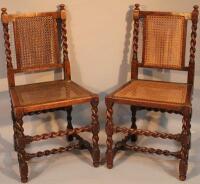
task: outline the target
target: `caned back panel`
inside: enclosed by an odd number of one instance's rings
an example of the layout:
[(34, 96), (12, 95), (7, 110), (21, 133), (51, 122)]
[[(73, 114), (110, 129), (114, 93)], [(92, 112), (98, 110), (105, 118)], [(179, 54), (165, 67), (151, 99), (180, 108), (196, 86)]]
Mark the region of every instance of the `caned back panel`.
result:
[(28, 69), (35, 68), (39, 70), (43, 67), (54, 66), (60, 62), (59, 55), (58, 35), (57, 32), (57, 24), (56, 19), (51, 16), (37, 16), (33, 17), (22, 17), (16, 18), (13, 23), (16, 54), (17, 63), (17, 69), (25, 71)]
[(144, 19), (143, 42), (143, 62), (144, 66), (174, 69), (180, 69), (184, 66), (185, 54), (185, 50), (186, 28), (186, 21), (183, 16), (159, 15), (147, 15)]

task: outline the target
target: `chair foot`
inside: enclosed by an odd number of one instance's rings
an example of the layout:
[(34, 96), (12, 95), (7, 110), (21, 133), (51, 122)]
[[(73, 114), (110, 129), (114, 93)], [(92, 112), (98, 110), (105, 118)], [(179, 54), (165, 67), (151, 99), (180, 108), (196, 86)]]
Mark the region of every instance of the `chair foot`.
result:
[(28, 182), (28, 178), (21, 178), (21, 182), (23, 183), (27, 183)]
[(180, 160), (179, 169), (179, 178), (181, 181), (185, 181), (186, 179), (186, 177), (188, 165), (187, 161), (183, 160)]
[[(113, 167), (114, 152), (114, 150), (112, 149), (110, 149), (110, 145), (108, 144), (112, 143), (113, 143), (112, 139), (110, 143), (109, 142), (109, 140), (107, 140), (107, 145), (108, 143), (107, 147), (106, 156), (107, 167), (108, 169), (112, 169)], [(122, 149), (120, 150), (123, 150), (123, 146)]]
[(108, 169), (112, 169), (113, 167), (113, 153), (114, 152), (110, 151), (106, 153), (107, 163), (107, 167)]
[(107, 163), (107, 168), (110, 169), (114, 168), (113, 167), (113, 164), (109, 165)]
[(181, 181), (185, 181), (186, 180), (186, 176), (181, 176), (180, 174), (179, 179)]
[(93, 165), (94, 167), (98, 167), (100, 162), (100, 152), (99, 148), (95, 148), (97, 149), (93, 150)]
[(93, 162), (93, 166), (96, 168), (99, 167), (99, 162)]
[(107, 167), (108, 169), (112, 169), (113, 167), (113, 151), (107, 149), (106, 159), (107, 161)]
[(27, 183), (28, 181), (28, 165), (24, 158), (23, 154), (19, 153), (18, 154), (19, 167), (21, 179), (22, 184), (23, 183)]
[(112, 169), (113, 167), (113, 154), (111, 153), (108, 154), (107, 152), (107, 167), (108, 169)]

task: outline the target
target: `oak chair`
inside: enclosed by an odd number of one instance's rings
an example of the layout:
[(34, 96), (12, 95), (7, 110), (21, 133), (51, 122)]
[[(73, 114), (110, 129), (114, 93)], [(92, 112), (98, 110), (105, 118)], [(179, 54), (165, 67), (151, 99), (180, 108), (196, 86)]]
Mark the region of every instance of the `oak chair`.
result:
[[(154, 154), (169, 156), (174, 156), (180, 160), (179, 167), (179, 180), (185, 180), (188, 166), (188, 158), (191, 141), (190, 123), (192, 114), (192, 106), (191, 101), (194, 81), (195, 61), (195, 47), (196, 43), (198, 15), (199, 13), (197, 4), (191, 13), (180, 13), (162, 12), (140, 11), (139, 4), (136, 3), (133, 14), (134, 23), (133, 40), (133, 56), (131, 64), (131, 80), (120, 88), (106, 97), (107, 115), (106, 129), (107, 137), (107, 149), (106, 153), (107, 161), (107, 167), (111, 169), (113, 166), (113, 159), (118, 150), (130, 150)], [(171, 134), (138, 129), (136, 123), (136, 111), (144, 109), (151, 111), (158, 111), (179, 114), (183, 116), (182, 124), (182, 132), (179, 134)], [(138, 78), (138, 68), (152, 68), (178, 70), (188, 72), (188, 78), (186, 83), (180, 83), (159, 81), (143, 80)], [(134, 144), (128, 144), (129, 139), (134, 143), (137, 139), (137, 135), (150, 136), (156, 138), (168, 139), (175, 140), (181, 143), (181, 150), (176, 152), (172, 152), (165, 150), (144, 147), (140, 147)], [(112, 117), (113, 113), (113, 107), (114, 103), (130, 105), (132, 114), (132, 124), (130, 128), (121, 127), (114, 125)], [(187, 24), (188, 20), (192, 20), (192, 29), (190, 46), (190, 57), (188, 67), (185, 63), (185, 54), (186, 38)], [(143, 41), (142, 62), (138, 61), (139, 24), (143, 26), (143, 33), (142, 35)], [(114, 133), (120, 133), (125, 134), (125, 138), (113, 145), (113, 139), (112, 137)]]
[[(100, 151), (98, 145), (98, 139), (99, 125), (97, 111), (98, 102), (99, 100), (97, 95), (88, 91), (71, 80), (70, 68), (70, 64), (68, 56), (66, 23), (67, 17), (65, 5), (61, 4), (56, 12), (35, 13), (25, 14), (17, 14), (13, 15), (7, 14), (6, 8), (2, 8), (1, 20), (2, 20), (5, 43), (5, 49), (7, 65), (7, 73), (11, 103), (14, 134), (14, 148), (18, 155), (20, 173), (22, 182), (28, 182), (28, 166), (27, 161), (35, 157), (40, 157), (72, 150), (73, 149), (88, 149), (93, 159), (93, 165), (98, 168), (100, 156)], [(23, 127), (23, 117), (26, 115), (30, 115), (54, 111), (62, 110), (67, 112), (67, 118), (68, 124), (66, 130), (63, 130), (56, 132), (47, 133), (40, 135), (31, 136), (25, 135)], [(19, 73), (38, 72), (56, 69), (62, 69), (64, 74), (64, 79), (46, 82), (23, 85), (15, 85), (15, 74)], [(54, 138), (60, 136), (67, 136), (70, 143), (67, 147), (62, 147), (50, 150), (41, 151), (36, 153), (27, 153), (25, 150), (25, 145), (35, 141), (45, 140), (49, 138)], [(82, 103), (91, 103), (92, 109), (92, 123), (86, 126), (79, 128), (73, 128), (71, 114), (73, 105), (84, 104)], [(83, 132), (90, 132), (93, 134), (92, 139), (92, 145), (81, 137), (78, 135)], [(14, 40), (14, 50), (12, 53), (11, 33), (13, 29), (14, 34), (13, 38)], [(74, 139), (79, 140), (75, 142), (71, 142)]]

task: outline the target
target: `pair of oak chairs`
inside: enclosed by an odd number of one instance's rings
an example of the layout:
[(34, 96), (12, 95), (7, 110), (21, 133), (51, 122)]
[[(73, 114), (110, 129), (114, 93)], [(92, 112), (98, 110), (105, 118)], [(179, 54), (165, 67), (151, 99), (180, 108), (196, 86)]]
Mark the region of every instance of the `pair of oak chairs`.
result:
[[(5, 48), (7, 67), (7, 73), (11, 103), (11, 113), (13, 122), (14, 136), (14, 148), (18, 155), (19, 167), (22, 182), (28, 182), (28, 166), (27, 162), (34, 157), (40, 157), (72, 150), (73, 149), (88, 149), (92, 157), (94, 167), (98, 167), (100, 163), (100, 153), (98, 142), (99, 125), (97, 112), (99, 99), (97, 95), (88, 91), (71, 80), (70, 68), (70, 64), (68, 56), (68, 49), (66, 25), (67, 15), (63, 3), (56, 12), (22, 14), (8, 15), (6, 8), (2, 8), (1, 20), (2, 20), (5, 43)], [(113, 159), (118, 150), (131, 150), (154, 154), (169, 156), (174, 156), (180, 160), (179, 169), (179, 180), (185, 180), (187, 171), (189, 150), (191, 145), (191, 141), (190, 122), (192, 114), (192, 106), (191, 101), (194, 81), (195, 61), (195, 50), (197, 31), (198, 13), (199, 15), (198, 6), (194, 6), (192, 13), (179, 13), (163, 12), (141, 11), (138, 4), (136, 4), (133, 13), (134, 26), (133, 37), (133, 55), (131, 63), (131, 80), (116, 91), (106, 97), (107, 115), (106, 129), (107, 139), (107, 149), (106, 154), (107, 166), (110, 170), (113, 166)], [(144, 109), (154, 111), (166, 112), (179, 114), (183, 116), (182, 124), (182, 132), (179, 134), (171, 134), (138, 129), (136, 125), (136, 111)], [(66, 130), (38, 135), (33, 136), (25, 135), (23, 127), (23, 116), (55, 111), (62, 110), (67, 112), (67, 118), (68, 124)], [(187, 82), (183, 83), (143, 80), (138, 78), (138, 68), (146, 68), (169, 69), (173, 70), (186, 71), (188, 74)], [(64, 79), (54, 81), (22, 85), (15, 85), (15, 74), (20, 73), (34, 72), (50, 70), (62, 69), (64, 74)], [(181, 150), (176, 152), (172, 152), (165, 150), (143, 147), (128, 143), (129, 140), (136, 142), (138, 135), (149, 136), (156, 138), (169, 139), (178, 141), (181, 145)], [(42, 151), (35, 153), (26, 153), (25, 146), (35, 141), (45, 140), (49, 138), (54, 138), (59, 136), (66, 136), (70, 144), (66, 147), (62, 147), (55, 149)], [(92, 119), (91, 124), (80, 128), (73, 128), (71, 114), (73, 105), (83, 104), (83, 103), (91, 103)], [(130, 128), (119, 127), (114, 125), (112, 117), (114, 103), (130, 105), (132, 114), (132, 124)], [(186, 66), (185, 60), (186, 40), (187, 24), (188, 20), (192, 20), (192, 29), (190, 47), (190, 55), (189, 62)], [(144, 28), (142, 32), (143, 41), (142, 62), (138, 61), (138, 45), (140, 25)], [(125, 134), (124, 139), (118, 142), (114, 146), (112, 137), (114, 133), (120, 133)], [(82, 138), (79, 134), (83, 132), (92, 132), (92, 144)], [(11, 37), (14, 41), (13, 46), (10, 41)], [(73, 142), (74, 138), (78, 144)]]

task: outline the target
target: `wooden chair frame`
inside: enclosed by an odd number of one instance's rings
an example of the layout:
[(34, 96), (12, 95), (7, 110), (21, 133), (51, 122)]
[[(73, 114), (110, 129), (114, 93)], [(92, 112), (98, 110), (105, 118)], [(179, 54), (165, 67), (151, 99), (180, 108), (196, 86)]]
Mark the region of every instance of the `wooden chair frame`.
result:
[[(19, 166), (21, 178), (21, 181), (24, 183), (28, 181), (28, 166), (27, 161), (35, 157), (40, 157), (72, 150), (73, 149), (88, 149), (93, 159), (93, 164), (95, 167), (99, 167), (100, 153), (98, 144), (99, 136), (98, 138), (99, 129), (98, 114), (97, 116), (99, 97), (95, 94), (91, 93), (90, 97), (72, 100), (64, 101), (60, 103), (53, 102), (46, 104), (41, 104), (32, 106), (24, 107), (19, 106), (15, 107), (12, 100), (11, 101), (12, 116), (14, 133), (14, 148), (18, 155)], [(37, 13), (23, 14), (9, 15), (6, 8), (2, 8), (1, 20), (2, 20), (5, 43), (5, 48), (7, 68), (7, 74), (9, 87), (9, 91), (11, 94), (11, 88), (15, 88), (15, 74), (20, 72), (24, 72), (45, 71), (45, 70), (62, 68), (64, 72), (64, 81), (71, 81), (70, 64), (68, 56), (67, 33), (66, 24), (67, 16), (65, 8), (65, 5), (61, 4), (57, 12)], [(22, 17), (36, 17), (38, 16), (51, 16), (57, 20), (61, 21), (61, 37), (63, 53), (63, 61), (64, 62), (52, 65), (48, 64), (44, 66), (38, 67), (20, 68), (14, 69), (13, 67), (11, 53), (11, 45), (9, 39), (10, 37), (9, 32), (9, 28), (8, 24), (14, 22), (17, 18)], [(23, 123), (23, 116), (30, 115), (55, 111), (57, 110), (62, 110), (67, 112), (67, 120), (68, 122), (67, 129), (64, 131), (53, 132), (40, 135), (30, 136), (24, 134)], [(71, 141), (75, 138), (78, 140), (78, 144), (71, 144), (68, 146), (50, 150), (40, 151), (36, 153), (27, 153), (25, 150), (25, 145), (35, 141), (45, 140), (49, 138), (54, 138), (61, 136), (67, 136), (68, 140)], [(72, 109), (72, 105), (85, 103), (90, 101), (92, 108), (92, 123), (84, 127), (78, 128), (73, 128), (72, 123), (72, 119), (71, 115)], [(93, 134), (92, 141), (93, 145), (79, 136), (78, 134), (84, 132), (90, 132)]]
[[(121, 90), (126, 84), (116, 91), (107, 96), (105, 100), (107, 108), (107, 120), (106, 124), (107, 144), (107, 149), (106, 153), (107, 161), (107, 166), (110, 170), (113, 166), (113, 161), (114, 157), (119, 150), (128, 150), (137, 151), (145, 153), (155, 154), (169, 156), (174, 156), (180, 160), (179, 169), (179, 179), (183, 181), (186, 179), (186, 175), (188, 166), (188, 158), (191, 141), (190, 123), (192, 114), (192, 106), (191, 101), (194, 81), (195, 61), (195, 49), (196, 43), (198, 15), (199, 13), (197, 4), (195, 5), (192, 13), (183, 13), (161, 12), (140, 11), (139, 4), (136, 4), (134, 9), (133, 16), (134, 21), (133, 42), (133, 56), (131, 64), (131, 81), (138, 79), (138, 67), (155, 68), (163, 68), (159, 67), (144, 66), (143, 62), (138, 62), (138, 51), (139, 29), (139, 22), (140, 18), (143, 18), (148, 15), (160, 15), (158, 16), (166, 15), (171, 16), (175, 15), (184, 17), (186, 22), (191, 19), (192, 23), (192, 29), (190, 46), (190, 53), (189, 66), (184, 66), (184, 64), (177, 70), (186, 71), (188, 72), (188, 76), (187, 85), (188, 86), (187, 93), (186, 104), (182, 106), (175, 106), (172, 104), (167, 104), (159, 103), (152, 105), (152, 104), (136, 102), (127, 99), (114, 97), (113, 94)], [(152, 111), (158, 111), (163, 112), (174, 113), (179, 114), (183, 116), (183, 123), (182, 130), (181, 134), (170, 134), (166, 133), (154, 132), (146, 130), (137, 129), (136, 122), (136, 111), (145, 109)], [(130, 145), (126, 143), (130, 138), (134, 143), (137, 139), (137, 135), (150, 136), (150, 137), (175, 140), (181, 143), (182, 146), (180, 151), (172, 152), (165, 150), (144, 147), (140, 147), (135, 145)], [(127, 128), (115, 126), (112, 119), (113, 111), (113, 107), (114, 103), (122, 104), (126, 104), (131, 106), (132, 118), (132, 123), (131, 128)], [(118, 142), (114, 146), (112, 137), (114, 133), (121, 133), (127, 135), (123, 140)]]

